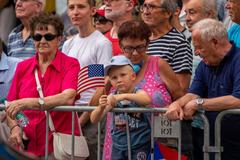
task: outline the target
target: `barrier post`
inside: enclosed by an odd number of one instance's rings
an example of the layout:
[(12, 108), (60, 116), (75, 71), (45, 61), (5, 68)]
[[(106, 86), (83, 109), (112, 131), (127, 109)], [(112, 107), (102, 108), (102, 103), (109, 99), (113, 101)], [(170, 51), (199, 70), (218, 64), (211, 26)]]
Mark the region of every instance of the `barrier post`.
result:
[(45, 149), (45, 160), (48, 160), (48, 141), (49, 127), (49, 113), (50, 112), (46, 111), (46, 136)]
[(210, 129), (208, 120), (206, 116), (202, 114), (198, 113), (197, 113), (202, 119), (204, 123), (204, 141), (203, 148), (204, 156), (204, 160), (209, 160), (209, 155), (210, 139)]
[[(152, 127), (151, 132), (151, 160), (154, 160), (154, 131), (153, 127)], [(151, 126), (153, 126), (154, 126), (154, 113), (151, 112)]]
[(217, 117), (216, 116), (215, 127), (215, 144), (217, 152), (215, 152), (215, 160), (221, 160), (221, 152), (222, 152), (224, 148), (221, 145), (221, 121), (223, 117), (227, 114), (240, 114), (240, 109), (228, 109), (230, 110), (225, 110), (219, 113)]
[(128, 151), (128, 160), (131, 160), (131, 141), (129, 128), (128, 115), (125, 111), (126, 125), (126, 129), (127, 137)]
[(100, 156), (101, 152), (100, 154), (101, 146), (101, 122), (98, 122), (98, 146), (97, 159), (100, 160)]
[[(75, 159), (74, 158), (74, 153), (75, 147), (74, 149), (75, 145), (75, 140), (74, 142), (75, 135), (74, 137), (75, 133), (74, 134), (75, 130), (75, 113), (76, 112), (72, 111), (72, 144), (71, 142), (72, 146), (71, 155), (71, 160)], [(79, 129), (80, 131), (80, 128)]]

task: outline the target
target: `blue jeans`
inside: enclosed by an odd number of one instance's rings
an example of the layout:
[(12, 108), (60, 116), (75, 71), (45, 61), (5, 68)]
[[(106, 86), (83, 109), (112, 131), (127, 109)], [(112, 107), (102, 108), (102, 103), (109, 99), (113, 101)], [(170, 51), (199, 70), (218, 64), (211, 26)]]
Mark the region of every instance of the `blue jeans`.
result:
[[(135, 149), (131, 149), (131, 160), (147, 160), (148, 156), (150, 153), (151, 148), (151, 144), (150, 142), (146, 144), (141, 146), (141, 147)], [(128, 151), (126, 147), (126, 150), (121, 150), (117, 148), (113, 145), (112, 148), (111, 160), (124, 160), (128, 159)]]

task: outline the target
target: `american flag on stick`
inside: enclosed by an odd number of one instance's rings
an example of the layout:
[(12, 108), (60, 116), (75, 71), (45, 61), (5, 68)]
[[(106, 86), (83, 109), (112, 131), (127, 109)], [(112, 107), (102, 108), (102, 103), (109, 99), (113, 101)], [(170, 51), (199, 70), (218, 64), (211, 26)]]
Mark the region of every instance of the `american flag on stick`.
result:
[(101, 64), (93, 64), (91, 65), (90, 65), (83, 67), (80, 71), (78, 75), (78, 84), (77, 93), (79, 94), (83, 92), (88, 89), (96, 87), (105, 87), (104, 78), (104, 66)]

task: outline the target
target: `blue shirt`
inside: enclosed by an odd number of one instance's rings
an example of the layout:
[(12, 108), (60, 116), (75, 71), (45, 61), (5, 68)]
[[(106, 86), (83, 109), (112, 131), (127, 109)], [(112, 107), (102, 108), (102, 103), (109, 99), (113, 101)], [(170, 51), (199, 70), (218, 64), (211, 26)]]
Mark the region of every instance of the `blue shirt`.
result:
[[(112, 113), (113, 117), (112, 121), (113, 120), (111, 132), (112, 136), (112, 140), (114, 147), (119, 149), (120, 150), (127, 150), (127, 138), (126, 125), (126, 121), (128, 121), (129, 128), (130, 134), (131, 149), (136, 149), (145, 145), (148, 143), (150, 144), (151, 142), (151, 129), (149, 121), (150, 115), (149, 113), (128, 113), (126, 117), (125, 113), (121, 113), (115, 112), (117, 113)], [(120, 101), (122, 102), (118, 102), (116, 107), (121, 108), (140, 107), (140, 106), (133, 102), (127, 101)]]
[(0, 98), (6, 98), (7, 95), (12, 81), (13, 76), (14, 76), (15, 71), (17, 64), (22, 60), (12, 57), (8, 57), (3, 53), (1, 54), (0, 65)]
[[(240, 48), (236, 48), (234, 44), (231, 49), (217, 67), (212, 67), (207, 65), (202, 61), (197, 68), (195, 76), (191, 86), (189, 92), (200, 96), (204, 98), (212, 98), (224, 96), (231, 95), (237, 98), (240, 98)], [(227, 132), (224, 134), (225, 140), (231, 139), (232, 137), (235, 138), (239, 137), (239, 135), (235, 137), (232, 133), (239, 133), (235, 131), (237, 127), (240, 132), (240, 116), (228, 115), (223, 119), (222, 124), (223, 131)], [(209, 120), (211, 132), (211, 137), (214, 138), (214, 125), (216, 117), (219, 112), (211, 111), (204, 111)], [(239, 143), (238, 147), (240, 148), (240, 137), (236, 140), (229, 140), (233, 143)], [(236, 128), (232, 131), (230, 130), (233, 125)], [(231, 126), (230, 129), (227, 127)]]
[(238, 24), (233, 24), (233, 25), (228, 31), (228, 37), (230, 41), (234, 42), (236, 46), (240, 48), (240, 25)]
[(35, 49), (34, 42), (31, 36), (29, 36), (24, 42), (22, 35), (23, 25), (20, 25), (15, 28), (14, 28), (12, 32), (10, 33), (7, 47), (7, 51), (8, 51), (7, 55), (14, 57), (16, 57), (22, 59), (26, 59), (31, 57), (35, 55), (36, 51)]

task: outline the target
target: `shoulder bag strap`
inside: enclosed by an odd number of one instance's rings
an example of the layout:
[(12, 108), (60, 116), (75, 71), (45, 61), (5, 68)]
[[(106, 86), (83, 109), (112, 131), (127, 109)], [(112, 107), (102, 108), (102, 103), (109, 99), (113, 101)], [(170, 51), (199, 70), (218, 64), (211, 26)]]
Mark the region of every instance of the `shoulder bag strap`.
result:
[[(44, 98), (43, 91), (42, 93), (42, 89), (38, 76), (38, 72), (36, 68), (34, 71), (36, 83), (37, 85), (37, 90), (39, 94), (40, 98)], [(55, 128), (50, 114), (49, 115), (49, 127), (52, 132), (55, 132)], [(45, 111), (44, 111), (46, 116), (47, 116), (47, 112)]]

